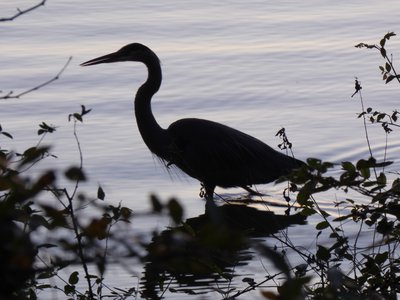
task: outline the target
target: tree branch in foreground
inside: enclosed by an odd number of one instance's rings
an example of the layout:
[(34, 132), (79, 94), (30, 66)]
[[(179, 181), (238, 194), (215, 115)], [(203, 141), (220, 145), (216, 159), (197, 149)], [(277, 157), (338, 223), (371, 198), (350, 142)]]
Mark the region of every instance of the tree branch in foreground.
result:
[[(67, 67), (72, 59), (72, 57), (73, 56), (69, 57), (67, 61), (60, 71), (54, 77), (49, 80), (25, 91), (18, 94), (14, 95), (13, 91), (8, 92), (6, 95), (2, 96), (0, 96), (0, 100), (13, 99), (17, 99), (25, 95), (34, 91), (38, 90), (43, 87), (50, 84), (51, 83), (56, 80), (59, 79), (60, 75), (64, 72)], [(0, 92), (1, 94), (1, 90)]]
[(29, 12), (34, 10), (41, 6), (44, 6), (46, 2), (46, 0), (42, 0), (41, 2), (31, 7), (24, 10), (17, 8), (17, 13), (14, 15), (10, 17), (8, 17), (0, 18), (0, 22), (11, 21), (12, 21), (18, 17)]

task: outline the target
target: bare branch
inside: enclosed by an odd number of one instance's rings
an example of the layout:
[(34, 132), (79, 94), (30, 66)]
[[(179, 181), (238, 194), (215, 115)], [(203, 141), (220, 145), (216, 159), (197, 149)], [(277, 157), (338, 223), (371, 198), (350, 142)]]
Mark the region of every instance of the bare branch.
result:
[[(13, 99), (17, 99), (27, 94), (37, 90), (49, 84), (58, 79), (65, 70), (69, 64), (72, 59), (72, 55), (71, 57), (69, 57), (67, 61), (60, 71), (52, 78), (49, 80), (25, 91), (20, 93), (16, 95), (13, 94), (13, 91), (8, 92), (6, 95), (2, 96), (0, 96), (0, 100)], [(0, 92), (1, 94), (1, 90)]]
[(12, 21), (18, 17), (29, 12), (34, 10), (41, 6), (44, 6), (46, 2), (46, 0), (42, 0), (41, 2), (31, 7), (24, 10), (17, 8), (17, 13), (14, 15), (10, 17), (0, 18), (0, 22), (11, 21)]

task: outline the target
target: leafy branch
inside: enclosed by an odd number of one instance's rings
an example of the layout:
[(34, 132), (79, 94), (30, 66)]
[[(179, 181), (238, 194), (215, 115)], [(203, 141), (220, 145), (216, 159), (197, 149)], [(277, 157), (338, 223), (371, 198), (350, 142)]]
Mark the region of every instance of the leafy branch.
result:
[[(364, 103), (361, 91), (362, 89), (362, 87), (360, 82), (356, 77), (355, 82), (355, 91), (352, 95), (351, 97), (352, 97), (357, 94), (359, 95), (362, 112), (359, 114), (359, 118), (362, 117), (363, 119), (363, 123), (365, 136), (368, 148), (370, 155), (370, 157), (373, 157), (373, 154), (371, 144), (367, 127), (367, 123), (366, 116), (365, 117), (366, 112)], [(377, 177), (377, 174), (375, 169), (374, 168), (375, 177)]]
[(386, 42), (390, 40), (391, 36), (392, 37), (397, 35), (393, 32), (389, 32), (380, 40), (379, 45), (375, 44), (372, 44), (360, 43), (354, 46), (358, 48), (376, 49), (380, 52), (381, 56), (385, 59), (386, 63), (384, 65), (380, 66), (379, 67), (382, 73), (384, 82), (388, 83), (394, 79), (396, 79), (400, 84), (400, 75), (398, 75), (394, 67), (392, 54), (388, 58), (386, 47), (385, 49)]
[(363, 116), (367, 116), (370, 122), (373, 123), (378, 123), (382, 125), (382, 127), (386, 133), (390, 133), (394, 130), (390, 128), (391, 126), (400, 127), (400, 124), (397, 124), (399, 112), (395, 109), (391, 114), (371, 109), (373, 108), (369, 107), (367, 109), (358, 115), (359, 118)]
[[(79, 154), (80, 159), (79, 163), (79, 167), (73, 167), (66, 171), (66, 175), (68, 178), (75, 181), (75, 186), (71, 195), (70, 195), (66, 189), (62, 190), (67, 198), (68, 202), (68, 209), (70, 214), (73, 227), (78, 247), (77, 248), (79, 257), (86, 276), (85, 277), (87, 281), (88, 285), (88, 289), (89, 299), (93, 299), (93, 295), (94, 295), (87, 262), (83, 251), (85, 247), (82, 239), (82, 235), (79, 229), (78, 220), (75, 214), (75, 209), (73, 201), (76, 193), (78, 189), (80, 182), (85, 180), (85, 176), (83, 172), (83, 157), (81, 145), (77, 133), (77, 121), (83, 122), (82, 116), (90, 112), (91, 110), (86, 110), (85, 106), (81, 105), (82, 113), (73, 113), (74, 119), (74, 128), (73, 132), (77, 146)], [(71, 119), (71, 115), (69, 115), (69, 122)]]

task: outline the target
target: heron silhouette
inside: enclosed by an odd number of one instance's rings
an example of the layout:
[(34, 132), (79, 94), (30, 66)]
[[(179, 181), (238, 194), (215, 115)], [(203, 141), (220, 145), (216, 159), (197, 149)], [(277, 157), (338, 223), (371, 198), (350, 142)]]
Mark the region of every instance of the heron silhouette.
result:
[(148, 70), (147, 80), (141, 85), (136, 94), (134, 104), (136, 120), (141, 135), (149, 150), (161, 159), (167, 167), (174, 165), (190, 176), (199, 180), (204, 188), (206, 199), (212, 199), (216, 185), (223, 188), (240, 187), (252, 193), (252, 184), (260, 184), (269, 183), (288, 173), (304, 164), (303, 162), (275, 150), (261, 141), (242, 132), (222, 124), (207, 120), (194, 118), (187, 118), (178, 120), (172, 123), (167, 129), (163, 129), (156, 121), (151, 108), (151, 100), (154, 94), (159, 90), (162, 79), (162, 73), (159, 58), (151, 49), (139, 43), (131, 43), (114, 52), (88, 61), (81, 64), (83, 66), (126, 61), (132, 61), (144, 63)]

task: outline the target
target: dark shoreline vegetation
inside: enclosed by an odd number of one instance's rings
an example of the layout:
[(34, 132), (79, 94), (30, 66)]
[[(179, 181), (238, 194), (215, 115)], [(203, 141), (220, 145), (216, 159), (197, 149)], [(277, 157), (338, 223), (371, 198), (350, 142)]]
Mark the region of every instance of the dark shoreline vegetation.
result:
[[(204, 214), (185, 220), (185, 207), (176, 198), (165, 201), (151, 195), (152, 211), (138, 212), (122, 205), (114, 206), (107, 203), (107, 194), (100, 186), (95, 198), (80, 191), (80, 184), (86, 180), (78, 129), (90, 115), (91, 110), (82, 105), (80, 111), (68, 115), (80, 160), (65, 170), (48, 170), (39, 175), (28, 175), (44, 160), (57, 155), (44, 142), (48, 134), (56, 134), (56, 127), (43, 122), (38, 129), (38, 144), (16, 153), (0, 146), (0, 281), (2, 285), (0, 299), (40, 299), (41, 293), (56, 293), (68, 299), (159, 299), (185, 293), (187, 299), (212, 290), (222, 299), (234, 299), (255, 291), (266, 299), (396, 299), (400, 289), (399, 275), (400, 271), (399, 249), (400, 237), (400, 177), (398, 172), (387, 171), (393, 162), (376, 160), (370, 147), (367, 123), (381, 126), (386, 137), (399, 126), (397, 110), (387, 113), (364, 106), (361, 82), (356, 78), (353, 98), (360, 101), (361, 111), (358, 115), (364, 127), (370, 157), (360, 159), (356, 162), (343, 161), (339, 166), (313, 158), (307, 159), (307, 165), (279, 181), (288, 183), (282, 195), (287, 202), (286, 215), (277, 215), (270, 211), (260, 211), (243, 202), (239, 204), (207, 205)], [(108, 286), (106, 282), (109, 265), (133, 259), (143, 267), (143, 272), (133, 286)], [(389, 32), (376, 44), (359, 43), (356, 47), (377, 50), (384, 62), (379, 68), (386, 83), (400, 82), (392, 57), (387, 51), (386, 44), (396, 34)], [(137, 218), (146, 218), (159, 215), (169, 219), (171, 225), (160, 232), (148, 232), (151, 241), (141, 236), (127, 238), (120, 233), (135, 224)], [(233, 284), (236, 268), (251, 260), (255, 253), (268, 261), (275, 271), (266, 273), (262, 280), (251, 275), (242, 278), (241, 285)], [(303, 226), (309, 217), (320, 220), (309, 234), (315, 241), (315, 250), (297, 248), (285, 230), (289, 226)], [(339, 213), (338, 217), (332, 216), (318, 205), (318, 195), (329, 191), (340, 196), (341, 201), (331, 199)], [(68, 65), (69, 61), (53, 79), (17, 95), (11, 92), (0, 94), (1, 101), (22, 97), (57, 80)], [(0, 129), (0, 143), (13, 138), (12, 132), (5, 123)], [(278, 134), (283, 141), (280, 147), (289, 151), (293, 147), (281, 129)], [(371, 236), (369, 245), (362, 245), (359, 238), (366, 229)], [(296, 253), (302, 260), (301, 264), (293, 265), (287, 253)], [(265, 236), (277, 241), (281, 247), (267, 246)], [(341, 169), (340, 174), (334, 177), (328, 173), (335, 167)], [(318, 237), (326, 235), (330, 243), (319, 243)], [(68, 187), (60, 186), (60, 178), (69, 180)], [(348, 227), (357, 228), (356, 236), (349, 231)], [(25, 13), (20, 11), (13, 19)], [(362, 205), (355, 199), (364, 199)]]

